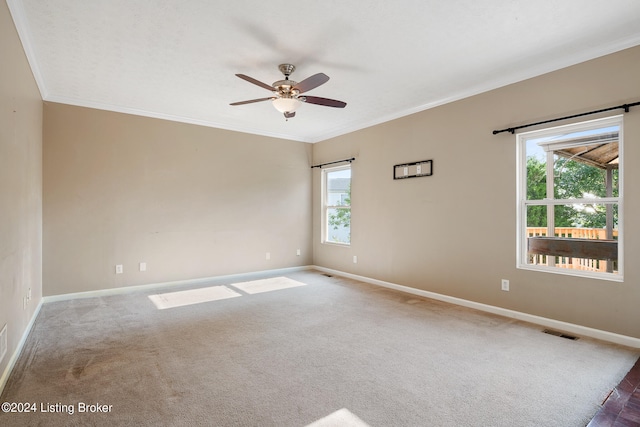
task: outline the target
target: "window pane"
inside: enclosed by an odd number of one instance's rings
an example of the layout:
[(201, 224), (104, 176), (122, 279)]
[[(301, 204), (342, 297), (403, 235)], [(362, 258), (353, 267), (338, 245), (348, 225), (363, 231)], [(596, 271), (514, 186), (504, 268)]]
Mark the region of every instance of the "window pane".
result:
[(612, 229), (617, 237), (618, 221), (618, 204), (601, 204), (589, 203), (585, 204), (575, 203), (574, 204), (560, 205), (554, 207), (554, 213), (556, 232), (558, 235), (558, 228), (566, 228), (574, 231), (564, 237), (606, 239), (607, 211), (608, 208), (612, 219)]
[[(577, 204), (559, 205), (553, 206), (555, 222), (554, 236), (547, 235), (547, 228), (539, 226), (547, 216), (539, 209), (547, 209), (547, 206), (527, 206), (528, 221), (527, 232), (527, 256), (526, 263), (536, 265), (550, 265), (559, 268), (585, 271), (617, 273), (618, 268), (617, 251), (618, 225), (617, 215), (618, 209), (617, 204)], [(608, 231), (606, 225), (607, 213), (612, 217), (612, 229)]]
[[(533, 138), (526, 140), (526, 166), (527, 200), (541, 200), (546, 197), (560, 199), (608, 197), (618, 197), (619, 179), (618, 171), (619, 163), (619, 125), (614, 125), (580, 131), (574, 131), (541, 138)], [(547, 155), (550, 151), (553, 155), (553, 177), (547, 175)], [(546, 182), (553, 179), (554, 194), (546, 195)], [(607, 191), (608, 182), (610, 189)]]
[(538, 235), (546, 235), (547, 221), (547, 206), (527, 206), (527, 229), (534, 229), (541, 228), (545, 230), (544, 233), (546, 234), (535, 234)]
[[(527, 241), (530, 237), (543, 236), (541, 237), (547, 236), (547, 206), (527, 206), (526, 210), (527, 212), (527, 226), (526, 231)], [(543, 254), (528, 253), (526, 261), (527, 264), (538, 265), (547, 265), (547, 256)]]
[(529, 140), (526, 145), (526, 166), (527, 200), (541, 200), (546, 198), (546, 154), (540, 145), (534, 140)]
[(327, 211), (327, 241), (335, 243), (350, 243), (350, 217), (351, 211), (350, 209), (336, 208), (329, 208)]
[[(607, 165), (609, 158), (617, 161), (618, 151), (618, 144), (609, 143), (602, 145), (597, 144), (593, 145), (575, 146), (567, 148), (554, 150), (554, 197), (558, 199), (583, 198), (618, 197), (618, 182), (617, 163)], [(607, 167), (611, 168), (611, 193), (607, 195)]]
[(342, 170), (327, 172), (327, 206), (350, 206), (351, 180), (351, 168)]

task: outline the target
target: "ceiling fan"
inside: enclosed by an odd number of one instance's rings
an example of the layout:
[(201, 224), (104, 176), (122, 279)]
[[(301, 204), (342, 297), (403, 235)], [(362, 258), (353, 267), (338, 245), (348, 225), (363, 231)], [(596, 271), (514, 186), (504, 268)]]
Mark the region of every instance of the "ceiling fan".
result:
[(296, 66), (289, 64), (280, 64), (279, 69), (284, 75), (286, 79), (277, 81), (270, 85), (261, 82), (253, 78), (243, 74), (236, 74), (236, 76), (242, 79), (273, 92), (273, 96), (268, 97), (232, 103), (229, 105), (234, 106), (271, 100), (274, 107), (280, 112), (284, 114), (285, 119), (293, 118), (295, 115), (295, 111), (303, 102), (313, 104), (338, 108), (344, 108), (347, 104), (341, 101), (320, 97), (301, 95), (327, 82), (330, 78), (323, 73), (319, 73), (305, 79), (298, 83), (288, 78), (293, 72)]

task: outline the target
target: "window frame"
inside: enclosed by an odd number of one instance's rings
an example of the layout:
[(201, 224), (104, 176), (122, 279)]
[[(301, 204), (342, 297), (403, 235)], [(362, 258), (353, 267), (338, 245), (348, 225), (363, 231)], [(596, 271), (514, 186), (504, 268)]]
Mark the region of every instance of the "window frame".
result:
[[(517, 159), (516, 176), (517, 225), (516, 230), (517, 257), (516, 268), (521, 269), (620, 282), (624, 282), (624, 196), (623, 187), (624, 183), (623, 170), (624, 156), (623, 151), (624, 141), (623, 115), (617, 115), (608, 117), (521, 133), (516, 136), (517, 147), (516, 152)], [(593, 130), (615, 125), (619, 127), (618, 136), (618, 197), (570, 199), (555, 199), (527, 200), (527, 149), (526, 145), (528, 140), (554, 136), (574, 132)], [(576, 203), (617, 204), (618, 208), (618, 268), (617, 273), (577, 270), (538, 264), (531, 264), (527, 262), (527, 206), (556, 206)], [(560, 143), (551, 145), (558, 149), (564, 144)], [(547, 161), (547, 176), (553, 165), (549, 166)], [(568, 147), (572, 143), (567, 143), (563, 145)]]
[[(321, 243), (324, 244), (334, 245), (347, 247), (351, 246), (351, 238), (349, 238), (349, 242), (340, 242), (329, 240), (328, 213), (330, 209), (347, 209), (351, 212), (351, 202), (348, 206), (342, 205), (329, 205), (328, 202), (328, 181), (327, 183), (329, 173), (334, 172), (338, 172), (342, 170), (351, 170), (350, 187), (352, 182), (352, 176), (353, 170), (350, 163), (346, 165), (324, 168), (321, 169), (322, 173), (321, 182), (322, 203), (321, 226)], [(351, 233), (351, 222), (350, 224), (350, 235)]]

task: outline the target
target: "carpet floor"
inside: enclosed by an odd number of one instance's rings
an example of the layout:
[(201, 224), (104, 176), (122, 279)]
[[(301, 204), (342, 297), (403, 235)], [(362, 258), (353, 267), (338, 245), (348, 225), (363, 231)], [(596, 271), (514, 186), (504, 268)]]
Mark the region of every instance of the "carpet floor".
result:
[(278, 278), (263, 276), (237, 284), (220, 280), (205, 285), (162, 291), (138, 291), (121, 295), (53, 302), (44, 304), (0, 399), (21, 412), (0, 413), (0, 426), (134, 425), (139, 426), (177, 425), (248, 426), (544, 426), (586, 426), (606, 397), (638, 359), (640, 351), (587, 338), (574, 341), (542, 333), (542, 327), (510, 319), (314, 271), (300, 271)]

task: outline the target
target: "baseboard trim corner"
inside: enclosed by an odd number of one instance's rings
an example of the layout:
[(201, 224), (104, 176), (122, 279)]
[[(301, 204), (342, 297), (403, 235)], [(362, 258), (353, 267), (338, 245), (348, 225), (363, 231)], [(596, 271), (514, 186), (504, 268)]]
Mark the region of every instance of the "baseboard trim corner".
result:
[(347, 278), (424, 297), (482, 311), (555, 329), (581, 336), (593, 338), (617, 344), (640, 349), (640, 339), (615, 333), (539, 316), (463, 299), (436, 293), (380, 280), (318, 266), (312, 266), (313, 269), (330, 274)]
[(7, 382), (14, 367), (22, 351), (28, 337), (34, 325), (42, 306), (44, 302), (44, 298), (41, 298), (28, 324), (23, 333), (21, 338), (6, 367), (4, 371), (0, 377), (0, 395), (2, 395)]

